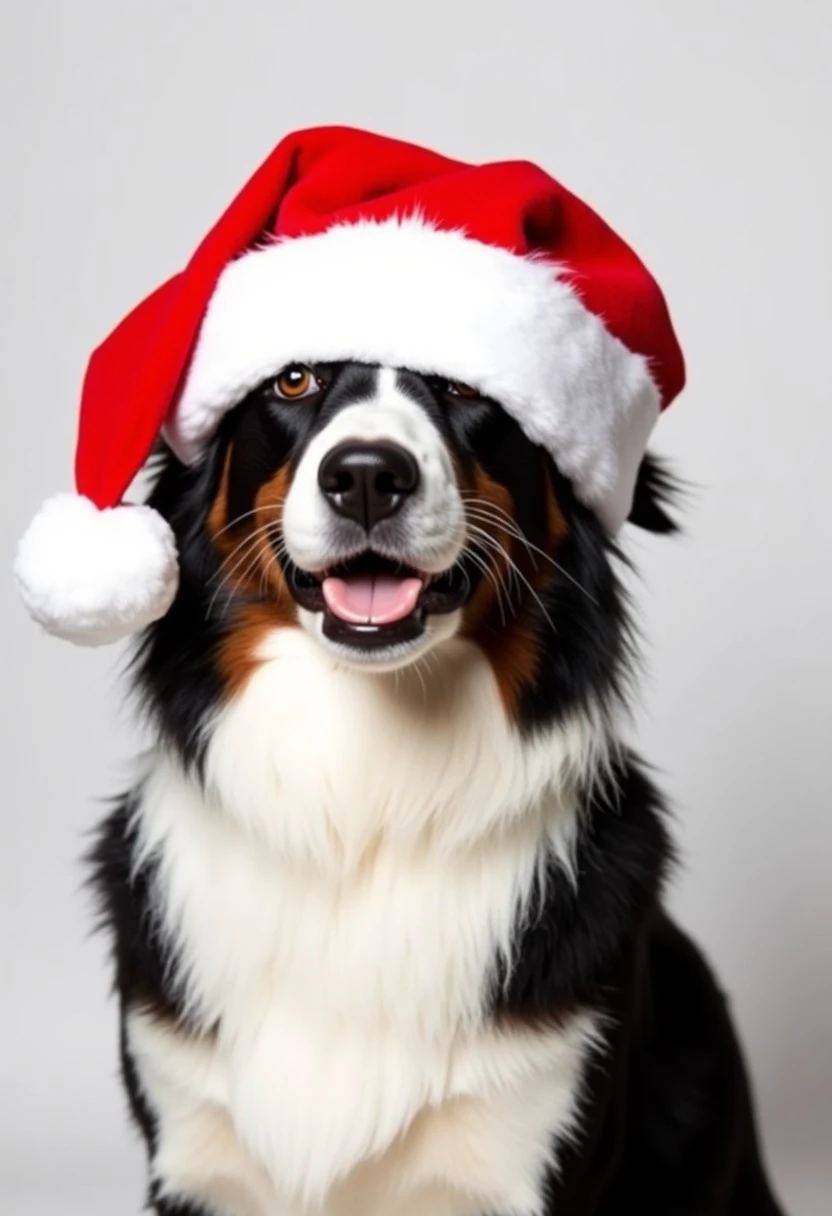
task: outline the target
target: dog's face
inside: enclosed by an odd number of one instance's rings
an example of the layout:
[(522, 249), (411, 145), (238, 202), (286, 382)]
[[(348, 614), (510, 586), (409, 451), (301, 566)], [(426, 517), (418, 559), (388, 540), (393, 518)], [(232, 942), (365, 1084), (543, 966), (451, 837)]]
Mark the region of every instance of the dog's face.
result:
[[(288, 366), (256, 387), (225, 419), (201, 465), (187, 470), (168, 455), (150, 502), (170, 520), (178, 541), (182, 575), (179, 593), (169, 615), (150, 629), (139, 656), (140, 680), (171, 735), (192, 752), (210, 710), (240, 688), (257, 663), (258, 645), (277, 627), (304, 629), (341, 664), (380, 673), (419, 664), (451, 637), (463, 637), (479, 647), (493, 668), (506, 713), (526, 731), (577, 711), (603, 709), (618, 692), (628, 657), (626, 616), (610, 558), (613, 548), (593, 512), (580, 503), (546, 451), (534, 444), (501, 406), (467, 385), (399, 368), (346, 362)], [(636, 493), (657, 531), (666, 519), (644, 476)]]
[(556, 500), (545, 456), (499, 406), (463, 384), (384, 367), (347, 363), (334, 365), (291, 365), (249, 395), (229, 431), (223, 471), (210, 519), (215, 544), (224, 559), (222, 595), (245, 593), (259, 601), (267, 595), (283, 618), (294, 619), (344, 662), (383, 670), (412, 663), (453, 633), (495, 638), (523, 600), (538, 595), (554, 569), (552, 558), (568, 528)]

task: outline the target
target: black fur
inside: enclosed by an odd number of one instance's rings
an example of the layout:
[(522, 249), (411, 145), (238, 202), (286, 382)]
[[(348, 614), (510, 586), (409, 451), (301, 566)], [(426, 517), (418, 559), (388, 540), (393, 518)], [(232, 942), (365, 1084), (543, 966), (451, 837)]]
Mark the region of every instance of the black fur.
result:
[(595, 791), (584, 793), (581, 817), (584, 826), (574, 863), (574, 874), (568, 875), (561, 862), (551, 859), (537, 899), (532, 900), (527, 919), (516, 927), (514, 939), (515, 958), (508, 974), (501, 967), (494, 980), (493, 1012), (531, 1020), (545, 1019), (553, 1011), (597, 1003), (600, 992), (613, 992), (622, 980), (622, 961), (625, 973), (644, 928), (657, 912), (660, 893), (671, 855), (660, 798), (636, 760), (628, 756), (617, 762), (611, 774)]
[(660, 896), (671, 855), (660, 798), (639, 764), (627, 756), (617, 763), (608, 786), (586, 796), (584, 833), (576, 855), (574, 883), (553, 862), (535, 916), (517, 929), (515, 966), (495, 978), (494, 1014), (539, 1021), (559, 1011), (591, 1006), (601, 1011), (607, 1024), (606, 1042), (591, 1064), (578, 1135), (567, 1146), (558, 1172), (549, 1179), (550, 1216), (634, 1216), (653, 1212), (666, 1216), (776, 1216), (780, 1211), (769, 1189), (759, 1155), (747, 1079), (725, 1001), (700, 953), (662, 910)]
[[(142, 1006), (186, 1026), (189, 1019), (173, 977), (173, 944), (165, 940), (157, 915), (154, 893), (156, 866), (153, 861), (140, 861), (132, 815), (139, 789), (118, 802), (100, 828), (88, 859), (91, 881), (98, 903), (100, 927), (106, 931), (112, 945), (115, 986), (120, 1006), (120, 1062), (122, 1078), (131, 1115), (147, 1146), (150, 1159), (156, 1153), (158, 1123), (141, 1089), (127, 1044), (125, 1018), (127, 1009)], [(204, 1216), (200, 1209), (163, 1200), (151, 1183), (147, 1202), (159, 1216)]]
[(634, 492), (633, 503), (628, 517), (629, 522), (646, 530), (661, 534), (673, 534), (679, 532), (679, 525), (671, 512), (683, 492), (683, 488), (678, 479), (660, 459), (648, 453), (643, 459), (639, 471)]
[[(592, 1008), (605, 1017), (604, 1045), (594, 1055), (587, 1076), (579, 1129), (560, 1152), (561, 1169), (548, 1180), (547, 1216), (778, 1216), (761, 1164), (745, 1071), (724, 1000), (699, 953), (662, 911), (661, 894), (671, 857), (662, 803), (643, 767), (626, 752), (615, 759), (608, 778), (582, 793), (581, 825), (572, 874), (553, 859), (528, 916), (516, 924), (511, 965), (495, 963), (490, 1001), (494, 1020), (535, 1023), (556, 1020), (579, 1008)], [(173, 608), (141, 639), (134, 665), (137, 687), (158, 732), (198, 773), (207, 723), (223, 697), (215, 652), (234, 622), (236, 596), (216, 595), (220, 561), (205, 528), (230, 440), (236, 438), (229, 479), (229, 513), (250, 511), (256, 488), (284, 462), (291, 466), (316, 430), (371, 383), (373, 371), (357, 364), (323, 367), (328, 390), (310, 410), (282, 408), (263, 386), (228, 416), (201, 465), (187, 470), (168, 454), (160, 457), (151, 503), (172, 525), (180, 551), (181, 583)], [(529, 733), (587, 707), (609, 706), (624, 693), (633, 660), (626, 601), (616, 573), (617, 553), (593, 514), (577, 498), (568, 482), (495, 402), (453, 403), (439, 381), (402, 371), (398, 384), (432, 416), (462, 467), (474, 460), (513, 493), (518, 524), (533, 545), (545, 537), (547, 480), (552, 482), (569, 530), (556, 555), (561, 573), (542, 600), (516, 605), (528, 627), (556, 643), (543, 647), (536, 680), (524, 690), (516, 711), (519, 728)], [(139, 859), (131, 815), (135, 792), (117, 806), (102, 827), (92, 857), (93, 879), (114, 951), (116, 984), (123, 1010), (139, 1002), (179, 1022), (188, 1022), (172, 965), (176, 945), (163, 939), (156, 913), (154, 862)], [(673, 481), (663, 466), (647, 458), (639, 476), (630, 522), (661, 534), (673, 531)], [(123, 1043), (122, 1071), (134, 1118), (153, 1155), (158, 1132)], [(172, 1203), (151, 1189), (149, 1201), (157, 1216), (205, 1216), (197, 1207)]]
[(88, 860), (91, 867), (94, 887), (99, 895), (100, 927), (106, 931), (114, 945), (115, 985), (119, 993), (129, 993), (132, 1001), (148, 1005), (168, 1016), (179, 1018), (183, 1017), (183, 1008), (173, 980), (174, 964), (170, 945), (165, 943), (157, 915), (154, 894), (157, 867), (153, 861), (138, 862), (137, 838), (132, 817), (139, 789), (117, 803), (102, 826)]
[(155, 1193), (151, 1195), (150, 1201), (157, 1216), (207, 1216), (204, 1208), (179, 1201), (172, 1201)]

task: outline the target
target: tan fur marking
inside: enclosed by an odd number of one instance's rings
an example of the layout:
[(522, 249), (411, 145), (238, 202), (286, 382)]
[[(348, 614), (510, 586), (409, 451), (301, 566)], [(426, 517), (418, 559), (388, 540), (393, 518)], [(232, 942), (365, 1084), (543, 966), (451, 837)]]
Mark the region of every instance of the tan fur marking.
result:
[[(503, 595), (504, 612), (509, 609), (511, 566), (505, 556), (490, 545), (475, 529), (483, 530), (506, 551), (513, 561), (517, 560), (514, 553), (515, 541), (508, 529), (495, 522), (486, 522), (478, 517), (478, 505), (472, 502), (471, 507), (473, 516), (470, 520), (471, 544), (480, 559), (487, 565), (498, 585), (506, 589)], [(473, 637), (499, 620), (501, 625), (500, 598), (493, 580), (484, 576), (465, 611), (465, 634)], [(510, 519), (514, 519), (514, 505), (509, 490), (490, 478), (478, 465), (469, 481), (466, 510), (472, 495), (493, 510), (495, 518), (504, 513)]]
[[(505, 558), (485, 543), (479, 549), (494, 577), (505, 589), (502, 595), (502, 612), (499, 596), (491, 578), (484, 577), (466, 610), (463, 632), (482, 647), (492, 665), (507, 712), (515, 709), (524, 688), (534, 680), (539, 664), (541, 639), (538, 633), (514, 618), (509, 605), (516, 609), (518, 598), (526, 599), (528, 592)], [(528, 583), (538, 592), (551, 585), (557, 576), (556, 569), (541, 558), (534, 560), (534, 555), (506, 527), (474, 517), (472, 523), (488, 532), (503, 547)], [(496, 482), (478, 467), (469, 482), (470, 492), (513, 520), (515, 516), (513, 499), (507, 488)], [(551, 478), (546, 472), (547, 504), (547, 528), (546, 551), (553, 556), (568, 533), (567, 522), (557, 502)], [(503, 612), (508, 619), (503, 623)]]
[(208, 516), (208, 527), (215, 546), (223, 558), (223, 575), (228, 584), (218, 589), (218, 596), (245, 593), (257, 601), (241, 605), (236, 612), (232, 625), (220, 648), (218, 660), (230, 695), (237, 694), (260, 663), (256, 656), (262, 641), (274, 627), (298, 626), (297, 612), (280, 566), (268, 537), (262, 530), (269, 526), (276, 536), (280, 533), (284, 501), (289, 489), (289, 470), (282, 468), (258, 490), (254, 504), (254, 512), (235, 526), (228, 527), (228, 478), (231, 452), (229, 448), (215, 501)]

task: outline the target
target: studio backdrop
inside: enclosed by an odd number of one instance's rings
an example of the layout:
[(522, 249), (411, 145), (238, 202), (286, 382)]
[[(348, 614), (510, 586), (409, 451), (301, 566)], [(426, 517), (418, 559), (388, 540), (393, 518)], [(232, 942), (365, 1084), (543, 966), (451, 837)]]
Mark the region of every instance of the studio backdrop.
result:
[(126, 651), (79, 651), (44, 636), (27, 619), (9, 577), (15, 542), (40, 501), (57, 488), (69, 488), (79, 386), (88, 353), (127, 309), (177, 268), (250, 171), (286, 131), (321, 123), (349, 123), (426, 144), (468, 161), (527, 156), (592, 204), (643, 256), (665, 289), (688, 362), (689, 385), (655, 432), (653, 445), (689, 483), (681, 540), (624, 535), (641, 573), (632, 583), (645, 641), (643, 708), (633, 730), (672, 800), (680, 860), (672, 890), (673, 910), (711, 956), (728, 993), (749, 1057), (772, 1175), (794, 1216), (823, 1216), (832, 1192), (832, 883), (830, 556), (832, 409), (828, 354), (832, 329), (831, 9), (819, 0), (586, 1), (444, 2), (193, 0), (27, 0), (0, 11), (0, 145), (3, 187), (0, 294), (5, 468), (2, 483), (3, 763), (5, 794), (0, 830), (0, 1044), (0, 1208), (12, 1216), (129, 1216), (139, 1210), (143, 1162), (128, 1127), (116, 1078), (116, 1021), (81, 864), (87, 834), (109, 798), (129, 784), (142, 733), (115, 687)]

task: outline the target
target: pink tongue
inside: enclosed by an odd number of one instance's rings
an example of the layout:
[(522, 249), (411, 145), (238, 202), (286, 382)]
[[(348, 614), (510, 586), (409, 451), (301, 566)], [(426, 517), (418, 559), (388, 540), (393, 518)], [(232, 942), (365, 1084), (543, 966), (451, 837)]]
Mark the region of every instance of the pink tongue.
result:
[(322, 589), (325, 602), (330, 612), (341, 620), (353, 623), (381, 625), (399, 621), (411, 614), (416, 607), (422, 588), (422, 581), (418, 578), (367, 575), (348, 579), (328, 577), (323, 580)]

